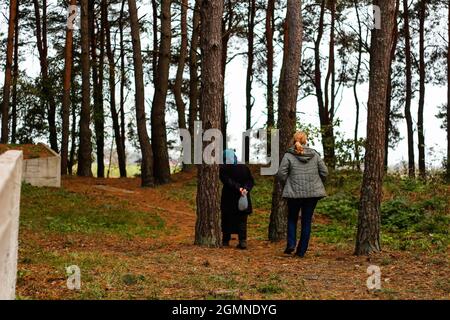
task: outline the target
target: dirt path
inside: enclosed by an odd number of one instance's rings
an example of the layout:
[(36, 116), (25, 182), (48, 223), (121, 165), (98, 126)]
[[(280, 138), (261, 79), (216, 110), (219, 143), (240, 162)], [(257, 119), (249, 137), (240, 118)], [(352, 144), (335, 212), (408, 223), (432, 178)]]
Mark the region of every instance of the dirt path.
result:
[(196, 216), (194, 210), (184, 201), (175, 199), (170, 196), (173, 190), (181, 189), (183, 184), (190, 180), (195, 179), (194, 173), (182, 173), (174, 176), (171, 184), (157, 188), (140, 188), (140, 179), (108, 179), (86, 178), (70, 178), (63, 181), (63, 187), (70, 191), (96, 197), (101, 201), (101, 197), (112, 197), (129, 202), (131, 206), (133, 206), (140, 210), (157, 210), (159, 214), (169, 228), (177, 231), (167, 236), (164, 240), (172, 243), (177, 241), (184, 243), (193, 239), (194, 235), (195, 220)]

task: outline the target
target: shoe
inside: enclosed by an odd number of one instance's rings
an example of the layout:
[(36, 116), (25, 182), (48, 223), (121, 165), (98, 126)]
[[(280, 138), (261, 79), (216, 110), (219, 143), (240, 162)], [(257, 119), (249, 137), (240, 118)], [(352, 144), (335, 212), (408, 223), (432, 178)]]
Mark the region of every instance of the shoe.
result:
[(289, 247), (285, 249), (284, 254), (292, 254), (295, 250), (295, 248), (289, 248)]
[(237, 248), (243, 250), (247, 249), (247, 241), (243, 240), (245, 241), (240, 241), (238, 245), (237, 244)]
[(296, 252), (295, 256), (300, 258), (304, 258), (305, 255), (303, 254), (298, 253), (300, 252)]

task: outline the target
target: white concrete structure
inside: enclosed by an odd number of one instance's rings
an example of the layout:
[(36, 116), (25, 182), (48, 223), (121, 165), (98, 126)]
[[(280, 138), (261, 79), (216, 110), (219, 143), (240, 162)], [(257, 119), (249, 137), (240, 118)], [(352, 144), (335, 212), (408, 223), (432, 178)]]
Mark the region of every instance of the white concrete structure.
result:
[(23, 158), (22, 151), (8, 151), (0, 156), (0, 300), (10, 300), (15, 299), (15, 292), (17, 269), (18, 245), (19, 219), (22, 170), (22, 164)]
[(48, 152), (52, 154), (52, 156), (42, 158), (28, 159), (23, 161), (23, 181), (37, 187), (61, 187), (61, 156), (43, 144), (39, 144), (43, 147), (48, 150)]

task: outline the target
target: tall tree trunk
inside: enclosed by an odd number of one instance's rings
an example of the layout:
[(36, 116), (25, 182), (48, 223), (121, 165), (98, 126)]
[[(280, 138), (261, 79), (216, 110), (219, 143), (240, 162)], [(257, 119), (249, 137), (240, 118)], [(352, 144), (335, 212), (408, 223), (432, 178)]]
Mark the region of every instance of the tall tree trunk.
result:
[(105, 54), (105, 36), (106, 20), (108, 16), (106, 2), (106, 0), (102, 0), (101, 5), (101, 14), (100, 37), (99, 41), (100, 51), (98, 59), (98, 80), (99, 82), (98, 103), (95, 110), (96, 110), (95, 114), (96, 130), (97, 156), (98, 170), (97, 177), (103, 178), (105, 174), (104, 154), (105, 140), (104, 134), (105, 130), (104, 99), (104, 76)]
[[(391, 63), (389, 69), (388, 87), (386, 97), (386, 110), (385, 114), (386, 120), (385, 143), (384, 168), (386, 173), (388, 169), (388, 162), (389, 144), (391, 129), (392, 128), (391, 123), (391, 99), (393, 87), (392, 86), (392, 77), (393, 64), (395, 60), (398, 40), (398, 26), (396, 22), (394, 25), (394, 36), (393, 45), (391, 51)], [(397, 20), (400, 4), (400, 0), (396, 0), (396, 8), (395, 15)]]
[[(296, 109), (298, 94), (298, 85), (301, 61), (303, 28), (301, 10), (301, 1), (297, 0), (288, 0), (285, 25), (284, 52), (283, 62), (280, 76), (278, 106), (278, 127), (280, 130), (280, 155), (284, 154), (289, 146), (291, 138), (296, 128)], [(282, 197), (282, 184), (276, 177), (273, 189), (272, 208), (270, 217), (269, 232), (269, 241), (278, 241), (284, 239), (286, 234), (287, 216), (287, 207), (286, 202)]]
[(89, 0), (80, 0), (81, 6), (81, 48), (82, 50), (81, 54), (82, 80), (82, 99), (80, 121), (78, 159), (78, 164), (77, 175), (89, 177), (92, 176), (92, 172), (91, 168), (92, 162), (92, 146), (91, 142), (90, 117), (91, 110), (90, 103), (90, 44), (89, 9)]
[(152, 142), (154, 161), (154, 172), (155, 182), (159, 184), (164, 184), (170, 182), (170, 169), (168, 151), (166, 125), (165, 116), (170, 64), (171, 54), (171, 0), (161, 0), (161, 38), (159, 50), (159, 54), (157, 72), (157, 76), (155, 80), (155, 90), (151, 114), (152, 134)]
[[(73, 56), (73, 28), (66, 28), (65, 55), (65, 65), (64, 69), (63, 90), (62, 113), (62, 131), (61, 154), (61, 174), (66, 175), (68, 171), (68, 162), (69, 134), (70, 126), (71, 90), (72, 78)], [(73, 6), (77, 4), (77, 0), (71, 0), (69, 4)]]
[(314, 54), (315, 70), (314, 83), (318, 105), (320, 122), (321, 126), (322, 140), (325, 162), (331, 167), (333, 167), (334, 158), (330, 152), (330, 146), (334, 144), (330, 138), (330, 129), (332, 126), (332, 121), (328, 104), (324, 102), (324, 95), (322, 89), (321, 59), (320, 50), (321, 52), (321, 41), (323, 37), (324, 29), (324, 20), (326, 4), (327, 0), (322, 0), (320, 7), (320, 14), (319, 19), (318, 34), (316, 40), (315, 39)]
[(354, 141), (355, 163), (358, 171), (361, 170), (360, 165), (359, 139), (358, 137), (359, 131), (360, 107), (360, 103), (357, 91), (358, 84), (361, 71), (362, 59), (362, 51), (363, 47), (362, 44), (362, 25), (358, 7), (358, 0), (354, 0), (354, 4), (358, 25), (358, 32), (359, 36), (358, 43), (358, 60), (357, 65), (353, 87), (353, 92), (355, 101), (356, 113), (355, 118)]
[(145, 104), (144, 81), (142, 56), (141, 49), (140, 30), (138, 18), (138, 14), (135, 0), (128, 0), (129, 11), (130, 15), (130, 20), (133, 49), (134, 75), (135, 75), (135, 95), (136, 111), (138, 134), (142, 154), (141, 173), (141, 183), (143, 187), (149, 187), (154, 186), (153, 165), (153, 158), (152, 147), (150, 143), (146, 125), (147, 124), (145, 110)]
[[(336, 0), (328, 0), (328, 6), (331, 14), (330, 35), (328, 66), (328, 70), (325, 81), (325, 115), (321, 126), (322, 136), (322, 141), (324, 152), (324, 158), (326, 163), (329, 167), (334, 169), (336, 164), (335, 149), (334, 124), (335, 102), (335, 33), (336, 11)], [(329, 85), (331, 80), (331, 86)]]
[[(201, 0), (195, 0), (195, 6), (193, 10), (192, 25), (192, 29), (189, 53), (189, 104), (188, 125), (191, 138), (191, 146), (194, 146), (194, 139), (195, 123), (199, 118), (199, 100), (200, 94), (199, 87), (200, 89), (199, 64), (199, 57), (198, 53), (200, 38), (200, 24), (201, 16), (200, 12)], [(194, 148), (191, 148), (191, 159), (194, 160)], [(190, 170), (194, 168), (193, 166), (184, 166), (183, 169)]]
[[(201, 118), (203, 122), (205, 130), (219, 128), (221, 120), (221, 113), (223, 94), (223, 85), (221, 60), (222, 58), (222, 25), (223, 1), (219, 0), (202, 0), (201, 5), (201, 41), (202, 55), (201, 68), (202, 72), (201, 109)], [(205, 164), (198, 165), (197, 208), (197, 216), (195, 232), (195, 244), (203, 246), (218, 247), (221, 245), (220, 210), (219, 197), (219, 168), (218, 164), (211, 165)]]
[[(71, 144), (70, 151), (68, 159), (68, 173), (69, 175), (73, 175), (73, 168), (75, 161), (76, 146), (77, 134), (76, 129), (77, 125), (76, 123), (77, 115), (77, 111), (75, 105), (72, 104), (71, 109), (72, 124), (71, 125)], [(74, 76), (72, 75), (71, 95), (73, 100), (74, 100), (77, 95), (77, 93), (75, 89), (74, 80)]]
[[(104, 122), (103, 99), (103, 54), (104, 40), (101, 40), (105, 33), (101, 30), (102, 26), (96, 28), (95, 0), (91, 0), (90, 5), (91, 50), (92, 72), (92, 79), (94, 84), (93, 93), (94, 97), (93, 98), (94, 102), (93, 107), (93, 116), (95, 132), (97, 159), (97, 177), (103, 178), (105, 169), (104, 162)], [(101, 53), (97, 56), (97, 45), (99, 45)], [(100, 39), (97, 39), (98, 35)]]
[(12, 120), (11, 129), (11, 143), (14, 144), (16, 143), (17, 121), (17, 87), (19, 76), (19, 17), (20, 13), (19, 6), (19, 2), (17, 2), (16, 17), (15, 22), (14, 45), (14, 57), (13, 78), (13, 82), (11, 108), (12, 109), (11, 116)]
[(409, 21), (409, 11), (408, 0), (403, 0), (404, 22), (405, 51), (406, 71), (406, 86), (405, 109), (405, 116), (407, 127), (408, 160), (408, 173), (410, 177), (414, 178), (415, 176), (414, 135), (413, 132), (413, 122), (411, 114), (412, 88), (412, 66), (411, 45), (411, 41)]
[(426, 178), (425, 151), (424, 121), (425, 88), (426, 80), (425, 50), (425, 24), (427, 5), (427, 0), (420, 0), (419, 11), (419, 78), (419, 97), (418, 116), (417, 120), (418, 142), (419, 160), (418, 158), (419, 169), (419, 173), (421, 178)]
[(180, 129), (186, 129), (186, 110), (182, 92), (183, 82), (183, 78), (185, 66), (187, 55), (188, 35), (187, 26), (187, 14), (188, 0), (184, 0), (180, 3), (181, 11), (181, 43), (179, 52), (178, 65), (176, 77), (175, 82), (173, 89), (174, 94), (177, 108), (178, 116), (178, 125)]
[(56, 107), (55, 96), (52, 89), (52, 86), (49, 75), (48, 51), (47, 30), (47, 0), (42, 0), (42, 18), (40, 13), (39, 0), (34, 0), (34, 6), (36, 22), (36, 36), (41, 68), (42, 86), (42, 90), (44, 101), (48, 106), (47, 114), (49, 127), (49, 139), (51, 148), (58, 153), (58, 141), (56, 125)]
[(151, 0), (152, 7), (153, 23), (153, 45), (152, 60), (153, 82), (154, 84), (156, 81), (157, 75), (158, 57), (159, 53), (158, 36), (158, 4), (157, 0)]
[(448, 89), (447, 102), (447, 173), (447, 182), (450, 183), (450, 4), (448, 4), (448, 37), (447, 42), (448, 40), (447, 61), (447, 85)]
[(195, 0), (195, 6), (193, 16), (193, 21), (191, 38), (191, 42), (189, 54), (189, 70), (190, 74), (189, 89), (189, 116), (188, 120), (189, 130), (192, 138), (194, 135), (194, 123), (197, 119), (198, 115), (199, 86), (198, 63), (198, 56), (197, 51), (199, 46), (200, 34), (200, 4), (201, 0)]
[(385, 115), (386, 107), (386, 99), (392, 48), (394, 39), (393, 29), (396, 22), (395, 10), (396, 4), (391, 0), (374, 0), (373, 4), (380, 8), (383, 21), (380, 29), (372, 29), (369, 89), (367, 128), (367, 141), (365, 162), (358, 219), (358, 228), (356, 241), (355, 254), (360, 255), (365, 255), (381, 250), (380, 239), (380, 219), (382, 188), (384, 169), (384, 152), (386, 121)]
[(266, 84), (267, 92), (267, 110), (268, 114), (267, 121), (267, 127), (269, 130), (275, 127), (274, 104), (274, 82), (273, 78), (274, 60), (274, 47), (273, 40), (274, 36), (275, 20), (275, 0), (268, 0), (266, 12), (266, 16), (265, 20), (266, 26), (266, 40), (267, 62), (267, 86)]
[(113, 124), (114, 136), (118, 158), (120, 177), (125, 178), (127, 177), (126, 166), (126, 158), (124, 146), (122, 143), (121, 131), (120, 130), (119, 116), (116, 107), (116, 82), (115, 63), (114, 54), (111, 43), (111, 35), (110, 24), (108, 18), (106, 14), (108, 9), (106, 0), (102, 0), (102, 17), (103, 21), (102, 23), (104, 26), (106, 34), (106, 45), (107, 55), (109, 67), (109, 80), (110, 102), (110, 106), (111, 116)]
[(225, 98), (225, 85), (226, 71), (228, 55), (228, 44), (231, 37), (233, 31), (233, 27), (234, 19), (235, 14), (232, 0), (228, 0), (225, 2), (226, 12), (222, 21), (222, 69), (221, 67), (223, 86), (222, 84), (223, 93), (221, 113), (221, 124), (220, 128), (224, 137), (223, 142), (223, 149), (227, 149), (227, 108)]
[[(251, 113), (254, 103), (252, 95), (252, 89), (254, 69), (254, 35), (256, 11), (256, 0), (248, 0), (248, 19), (247, 24), (248, 28), (247, 33), (248, 50), (247, 55), (247, 60), (246, 89), (246, 130), (251, 129)], [(247, 136), (245, 143), (245, 159), (241, 159), (248, 163), (249, 163), (250, 155), (250, 140)]]
[(10, 0), (10, 8), (8, 28), (7, 47), (6, 54), (5, 77), (3, 93), (2, 118), (2, 132), (0, 142), (5, 144), (8, 143), (9, 133), (9, 110), (10, 96), (12, 80), (12, 70), (13, 50), (14, 32), (15, 22), (17, 14), (17, 0)]
[(125, 138), (126, 133), (125, 128), (125, 92), (126, 82), (125, 57), (124, 31), (124, 24), (125, 4), (127, 0), (122, 0), (121, 10), (119, 17), (119, 31), (120, 39), (119, 37), (120, 45), (120, 111), (119, 109), (120, 117), (121, 141), (123, 150), (126, 150), (125, 142), (126, 136)]

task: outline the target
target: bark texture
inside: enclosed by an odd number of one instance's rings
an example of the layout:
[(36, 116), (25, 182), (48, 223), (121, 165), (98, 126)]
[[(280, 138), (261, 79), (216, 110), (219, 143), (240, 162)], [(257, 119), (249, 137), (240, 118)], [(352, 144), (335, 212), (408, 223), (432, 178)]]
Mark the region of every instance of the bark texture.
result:
[(374, 0), (373, 4), (380, 7), (382, 20), (381, 29), (372, 29), (371, 51), (368, 107), (367, 138), (365, 162), (365, 166), (361, 191), (360, 206), (358, 218), (358, 227), (355, 252), (356, 255), (366, 255), (381, 250), (380, 239), (380, 219), (382, 188), (384, 169), (385, 138), (386, 122), (385, 114), (386, 110), (386, 99), (391, 59), (391, 54), (394, 38), (393, 32), (396, 21), (395, 17), (396, 5), (394, 1), (388, 0)]

